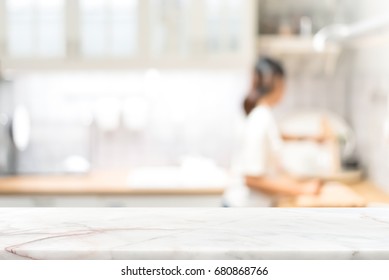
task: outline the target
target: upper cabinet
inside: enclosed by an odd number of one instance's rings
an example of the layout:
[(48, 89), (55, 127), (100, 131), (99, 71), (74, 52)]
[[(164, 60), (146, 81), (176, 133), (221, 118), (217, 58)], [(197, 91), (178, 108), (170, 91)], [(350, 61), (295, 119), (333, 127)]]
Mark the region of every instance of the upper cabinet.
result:
[(194, 1), (188, 0), (150, 0), (149, 13), (149, 31), (150, 53), (152, 57), (160, 57), (165, 55), (183, 57), (188, 56), (192, 50), (191, 47), (191, 38), (190, 34), (191, 30), (191, 23), (190, 19)]
[(6, 54), (12, 58), (41, 57), (51, 58), (62, 57), (65, 55), (65, 0), (6, 0), (4, 5), (5, 11), (5, 44)]
[(239, 52), (243, 36), (242, 27), (245, 15), (244, 12), (244, 6), (240, 0), (211, 0), (206, 2), (206, 21), (207, 31), (206, 36), (207, 50), (211, 53), (229, 52), (234, 53)]
[(11, 67), (26, 61), (34, 61), (40, 65), (57, 63), (59, 65), (72, 63), (76, 65), (88, 63), (104, 62), (106, 64), (136, 66), (148, 66), (169, 65), (174, 67), (177, 63), (181, 65), (208, 64), (216, 61), (225, 65), (237, 65), (251, 60), (255, 47), (255, 21), (256, 0), (84, 0), (0, 0), (0, 59)]
[(128, 57), (136, 55), (138, 48), (138, 32), (139, 28), (138, 19), (139, 0), (79, 0), (80, 31), (79, 38), (81, 56), (86, 57)]

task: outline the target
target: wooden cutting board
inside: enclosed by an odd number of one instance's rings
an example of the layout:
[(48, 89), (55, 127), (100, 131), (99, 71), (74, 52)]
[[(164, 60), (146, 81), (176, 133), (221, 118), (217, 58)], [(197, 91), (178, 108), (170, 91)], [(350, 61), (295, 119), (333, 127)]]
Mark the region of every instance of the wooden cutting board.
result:
[(355, 192), (349, 187), (343, 184), (335, 182), (327, 182), (322, 188), (320, 194), (316, 195), (302, 195), (292, 198), (284, 198), (280, 199), (278, 205), (282, 207), (366, 207), (367, 201), (361, 196)]

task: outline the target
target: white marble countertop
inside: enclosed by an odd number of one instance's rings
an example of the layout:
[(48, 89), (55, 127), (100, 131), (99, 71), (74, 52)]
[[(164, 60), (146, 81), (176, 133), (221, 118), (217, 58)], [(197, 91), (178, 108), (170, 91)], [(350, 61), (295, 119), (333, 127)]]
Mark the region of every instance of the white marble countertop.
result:
[(191, 208), (0, 208), (0, 259), (389, 259), (389, 209), (292, 209), (264, 208), (260, 209), (236, 208), (195, 209)]

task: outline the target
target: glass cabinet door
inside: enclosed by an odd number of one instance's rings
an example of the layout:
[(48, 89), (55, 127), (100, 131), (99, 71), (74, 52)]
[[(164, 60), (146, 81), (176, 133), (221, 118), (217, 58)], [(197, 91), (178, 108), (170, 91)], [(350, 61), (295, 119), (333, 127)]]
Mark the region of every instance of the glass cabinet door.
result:
[(180, 56), (186, 56), (190, 51), (190, 43), (189, 39), (190, 35), (190, 16), (191, 0), (150, 0), (150, 10), (149, 15), (151, 42), (150, 50), (151, 49), (152, 56), (172, 55), (173, 54)]
[(81, 55), (87, 57), (121, 57), (132, 56), (137, 52), (138, 44), (138, 0), (80, 0), (80, 17), (81, 31), (80, 35)]
[(241, 34), (242, 33), (243, 7), (245, 5), (245, 1), (237, 0), (205, 0), (206, 28), (206, 44), (208, 52), (215, 53), (237, 52), (240, 48)]
[[(167, 55), (174, 55), (182, 57), (195, 52), (193, 44), (201, 44), (202, 55), (222, 53), (235, 53), (240, 51), (241, 36), (243, 24), (242, 25), (244, 7), (247, 1), (235, 0), (149, 0), (149, 27), (151, 39), (150, 49), (153, 57), (159, 57)], [(198, 34), (201, 34), (201, 38), (198, 38)]]
[(228, 32), (227, 33), (227, 41), (226, 48), (230, 51), (234, 52), (240, 50), (241, 46), (241, 42), (243, 39), (242, 34), (242, 30), (244, 27), (243, 22), (244, 12), (244, 8), (241, 0), (228, 0), (224, 2), (226, 2), (227, 6), (227, 15), (226, 24)]
[(65, 0), (6, 0), (6, 43), (7, 54), (12, 57), (60, 57), (65, 55), (65, 35), (64, 8)]
[(252, 22), (248, 14), (255, 0), (64, 0), (0, 0), (1, 7), (5, 7), (2, 22), (6, 23), (0, 31), (0, 46), (6, 45), (0, 50), (7, 58), (52, 59), (60, 64), (75, 59), (87, 63), (94, 60), (112, 60), (113, 64), (126, 60), (126, 62), (145, 63), (167, 60), (170, 64), (179, 63), (206, 62), (216, 59), (239, 61), (242, 55), (250, 48), (253, 35), (249, 35)]

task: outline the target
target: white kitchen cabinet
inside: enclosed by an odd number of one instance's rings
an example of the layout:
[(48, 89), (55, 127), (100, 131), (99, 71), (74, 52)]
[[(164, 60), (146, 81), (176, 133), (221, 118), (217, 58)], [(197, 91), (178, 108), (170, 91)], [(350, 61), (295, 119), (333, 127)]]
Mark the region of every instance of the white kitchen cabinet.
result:
[(79, 33), (80, 50), (81, 57), (129, 57), (136, 54), (138, 46), (138, 14), (139, 0), (79, 0), (80, 34)]
[(202, 66), (245, 66), (252, 62), (255, 46), (255, 22), (256, 0), (250, 0), (81, 0), (54, 0), (50, 1), (36, 0), (0, 0), (0, 56), (4, 66), (16, 69), (28, 66), (33, 68), (74, 67), (120, 67), (153, 65), (153, 67)]
[(65, 54), (65, 0), (53, 0), (49, 1), (35, 0), (5, 0), (2, 10), (4, 14), (4, 35), (2, 39), (5, 41), (4, 45), (7, 56), (14, 58), (28, 58), (32, 57), (47, 58), (62, 58)]
[(32, 197), (15, 195), (2, 195), (4, 196), (0, 196), (0, 207), (30, 207), (35, 206), (35, 202), (33, 198)]
[(187, 56), (192, 50), (190, 47), (190, 38), (189, 34), (191, 27), (190, 20), (190, 16), (193, 4), (193, 1), (189, 0), (172, 0), (168, 1), (164, 0), (151, 0), (149, 8), (150, 10), (149, 22), (150, 50), (152, 57), (159, 57), (165, 55), (177, 55), (181, 57)]

